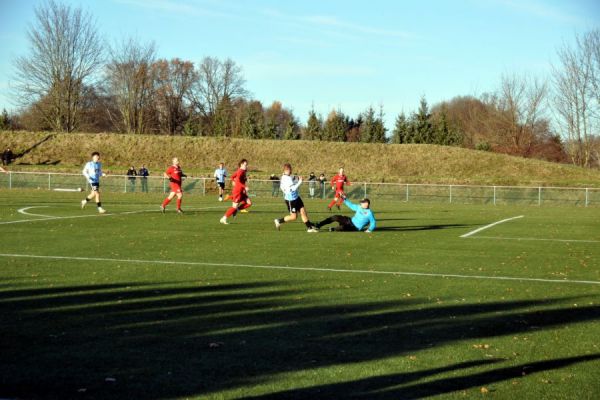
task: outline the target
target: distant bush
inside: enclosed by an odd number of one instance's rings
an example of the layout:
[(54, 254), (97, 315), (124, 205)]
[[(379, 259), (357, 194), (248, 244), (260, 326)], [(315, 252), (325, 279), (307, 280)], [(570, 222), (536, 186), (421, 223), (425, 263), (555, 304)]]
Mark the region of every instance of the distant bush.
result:
[(475, 147), (476, 150), (485, 151), (491, 151), (491, 145), (487, 142), (479, 142)]

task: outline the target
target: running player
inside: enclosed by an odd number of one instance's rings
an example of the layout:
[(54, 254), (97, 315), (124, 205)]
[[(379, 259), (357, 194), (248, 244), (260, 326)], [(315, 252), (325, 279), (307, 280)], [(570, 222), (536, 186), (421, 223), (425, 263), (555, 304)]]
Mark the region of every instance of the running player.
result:
[(344, 188), (344, 184), (351, 185), (347, 178), (344, 174), (344, 169), (342, 166), (339, 170), (339, 173), (332, 178), (331, 183), (332, 189), (335, 190), (334, 199), (329, 203), (328, 208), (330, 212), (333, 205), (337, 205), (338, 210), (340, 210), (340, 206), (343, 202), (345, 197)]
[(318, 230), (315, 226), (309, 219), (303, 202), (299, 195), (298, 190), (299, 186), (303, 183), (302, 178), (293, 177), (291, 176), (292, 170), (291, 164), (287, 163), (284, 166), (284, 170), (280, 182), (280, 188), (283, 192), (286, 205), (290, 214), (283, 218), (275, 219), (274, 222), (276, 228), (278, 231), (283, 223), (295, 221), (299, 212), (303, 221), (307, 228), (307, 232), (318, 232)]
[(373, 213), (370, 208), (370, 200), (366, 198), (360, 201), (360, 206), (351, 202), (344, 197), (343, 201), (346, 206), (355, 212), (355, 214), (352, 218), (341, 215), (334, 215), (316, 224), (317, 228), (321, 228), (323, 226), (337, 221), (339, 225), (336, 227), (331, 227), (329, 231), (362, 231), (367, 224), (369, 225), (365, 232), (371, 232), (375, 230), (376, 226), (376, 221)]
[(219, 189), (219, 201), (222, 202), (223, 200), (223, 196), (225, 185), (225, 179), (227, 176), (227, 172), (225, 168), (224, 167), (224, 163), (220, 162), (222, 163), (219, 163), (219, 167), (215, 170), (214, 175), (215, 179)]
[(164, 200), (160, 207), (161, 212), (165, 212), (166, 207), (175, 196), (177, 196), (176, 205), (177, 209), (177, 213), (182, 214), (181, 205), (183, 195), (183, 191), (181, 186), (183, 178), (187, 176), (182, 172), (179, 161), (177, 157), (172, 159), (172, 165), (168, 168), (164, 174), (164, 177), (169, 179), (170, 183), (170, 193)]
[(98, 212), (102, 214), (107, 211), (101, 207), (100, 194), (100, 177), (106, 175), (102, 173), (102, 169), (99, 152), (94, 152), (91, 154), (92, 160), (86, 163), (82, 172), (91, 186), (91, 190), (88, 196), (80, 202), (82, 210), (90, 200), (91, 201), (94, 197), (96, 203)]
[(247, 179), (246, 174), (248, 165), (248, 161), (246, 159), (242, 159), (239, 163), (239, 168), (231, 177), (233, 186), (231, 195), (232, 201), (232, 205), (220, 220), (220, 223), (228, 225), (227, 218), (233, 216), (235, 217), (238, 211), (245, 210), (251, 206), (252, 202), (248, 196), (246, 183)]

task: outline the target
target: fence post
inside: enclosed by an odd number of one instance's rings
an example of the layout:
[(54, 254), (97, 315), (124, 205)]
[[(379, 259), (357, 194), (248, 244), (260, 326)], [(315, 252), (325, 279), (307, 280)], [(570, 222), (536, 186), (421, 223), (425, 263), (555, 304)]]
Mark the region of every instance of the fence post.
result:
[(540, 187), (538, 187), (538, 206), (541, 206), (541, 192), (542, 188)]
[(493, 189), (493, 204), (496, 205), (496, 186), (494, 186)]
[(204, 197), (206, 194), (206, 179), (202, 178), (202, 193)]
[(364, 198), (367, 198), (367, 183), (365, 182), (363, 183), (364, 191)]
[(48, 190), (51, 190), (51, 175), (52, 174), (48, 173)]
[(12, 172), (9, 171), (9, 189), (12, 189)]
[(410, 201), (409, 200), (409, 186), (410, 185), (406, 184), (406, 202)]
[(163, 193), (166, 193), (166, 177), (165, 179), (163, 175)]
[(452, 203), (452, 185), (449, 185), (449, 202)]
[(585, 188), (585, 207), (589, 206), (588, 205), (588, 193), (589, 189), (587, 188)]

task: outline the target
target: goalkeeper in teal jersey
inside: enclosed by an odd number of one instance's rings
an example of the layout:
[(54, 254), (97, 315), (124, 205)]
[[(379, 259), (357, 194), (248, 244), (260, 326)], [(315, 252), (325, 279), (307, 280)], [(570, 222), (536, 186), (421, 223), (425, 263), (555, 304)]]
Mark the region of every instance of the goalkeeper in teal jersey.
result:
[(344, 197), (344, 204), (349, 208), (355, 212), (355, 214), (352, 218), (341, 215), (334, 215), (316, 224), (317, 228), (321, 228), (323, 226), (337, 221), (339, 225), (336, 227), (331, 227), (329, 231), (362, 231), (368, 224), (368, 226), (365, 232), (373, 232), (376, 228), (376, 222), (375, 217), (370, 207), (370, 200), (366, 198), (360, 201), (360, 204), (354, 204)]

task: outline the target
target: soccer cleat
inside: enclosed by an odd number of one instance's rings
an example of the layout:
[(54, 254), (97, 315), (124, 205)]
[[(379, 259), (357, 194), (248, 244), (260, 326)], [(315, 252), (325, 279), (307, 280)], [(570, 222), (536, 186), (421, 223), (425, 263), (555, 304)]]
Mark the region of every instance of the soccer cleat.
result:
[(331, 212), (331, 207), (328, 207), (328, 211)]
[(101, 207), (98, 207), (98, 213), (102, 214), (106, 213), (106, 210)]
[(229, 194), (225, 196), (224, 201), (226, 201), (230, 199), (231, 197)]
[(309, 233), (315, 233), (320, 231), (315, 227), (310, 227), (312, 228), (308, 228), (307, 231)]
[(86, 206), (87, 202), (85, 199), (81, 201), (81, 207), (82, 209)]
[(341, 209), (339, 205), (337, 205), (337, 206), (338, 211), (342, 210)]
[(223, 216), (220, 220), (219, 222), (222, 224), (226, 224), (224, 225), (230, 224), (227, 221), (227, 217)]
[(177, 209), (176, 213), (177, 212), (179, 214), (183, 214), (184, 213), (182, 209)]
[(274, 220), (275, 228), (278, 230), (280, 230), (280, 227), (281, 225), (278, 219), (276, 219)]
[(223, 200), (223, 198), (221, 197), (219, 197), (219, 202), (222, 202)]
[(163, 213), (164, 215), (165, 211), (165, 207), (161, 205), (160, 208), (161, 213)]
[(245, 209), (243, 209), (238, 212), (242, 213), (249, 213), (249, 210)]

